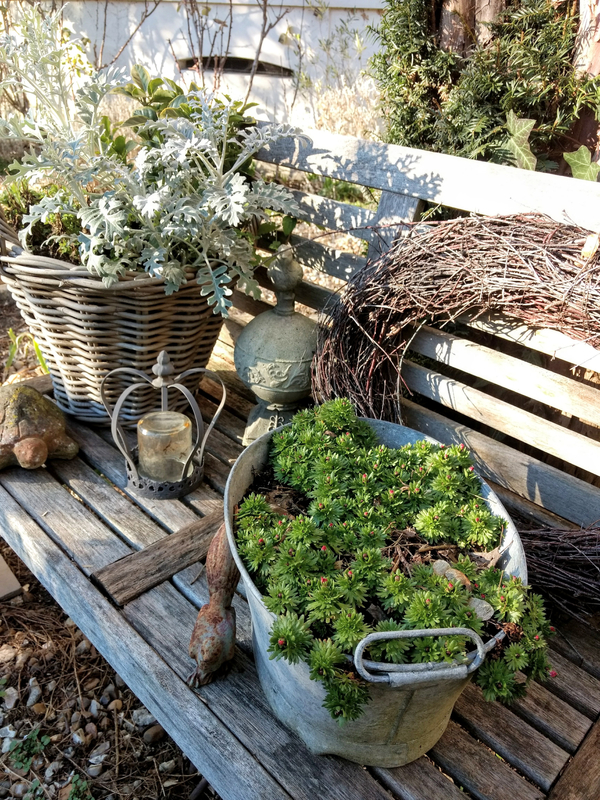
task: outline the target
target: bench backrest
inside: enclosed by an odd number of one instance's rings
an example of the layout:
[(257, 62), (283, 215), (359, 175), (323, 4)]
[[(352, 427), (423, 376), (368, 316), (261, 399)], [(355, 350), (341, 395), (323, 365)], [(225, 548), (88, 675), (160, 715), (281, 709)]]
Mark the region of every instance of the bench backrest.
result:
[[(600, 393), (593, 383), (600, 382), (600, 352), (582, 342), (576, 342), (556, 330), (535, 330), (501, 319), (479, 319), (475, 324), (466, 320), (458, 335), (424, 327), (411, 343), (411, 352), (436, 360), (439, 371), (424, 368), (407, 357), (403, 364), (403, 378), (416, 397), (403, 403), (406, 424), (445, 441), (463, 442), (474, 452), (483, 473), (509, 504), (547, 524), (561, 524), (555, 515), (581, 526), (600, 520), (600, 491), (593, 483), (600, 473)], [(288, 138), (259, 153), (259, 161), (382, 190), (377, 212), (303, 192), (295, 192), (304, 219), (332, 231), (345, 231), (370, 243), (369, 256), (388, 246), (404, 222), (415, 220), (424, 200), (486, 215), (535, 212), (594, 231), (600, 231), (600, 184), (528, 171), (311, 130), (305, 138)], [(366, 262), (364, 257), (334, 250), (321, 242), (295, 237), (297, 258), (302, 264), (345, 281)], [(298, 301), (315, 310), (321, 309), (332, 291), (305, 280), (297, 294)], [(236, 295), (238, 307), (256, 314), (265, 306)], [(262, 284), (268, 288), (267, 274), (258, 275)], [(376, 233), (371, 226), (390, 226)]]

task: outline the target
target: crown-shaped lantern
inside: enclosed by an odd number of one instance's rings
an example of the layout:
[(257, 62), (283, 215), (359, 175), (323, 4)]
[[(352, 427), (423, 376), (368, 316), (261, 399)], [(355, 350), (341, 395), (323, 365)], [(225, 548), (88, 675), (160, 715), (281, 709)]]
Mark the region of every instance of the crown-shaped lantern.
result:
[[(126, 460), (128, 487), (143, 496), (158, 499), (175, 499), (192, 491), (202, 482), (204, 471), (203, 454), (206, 441), (225, 403), (226, 395), (224, 384), (217, 374), (201, 368), (190, 369), (172, 378), (174, 368), (166, 351), (162, 351), (152, 369), (153, 378), (138, 370), (124, 367), (113, 370), (104, 377), (101, 387), (101, 397), (111, 421), (111, 430), (114, 441)], [(160, 410), (146, 414), (137, 421), (137, 446), (131, 447), (119, 420), (121, 410), (128, 396), (137, 389), (144, 381), (160, 392)], [(195, 374), (204, 374), (219, 382), (223, 392), (221, 401), (211, 422), (205, 432), (201, 412), (192, 394), (182, 381)], [(108, 381), (117, 374), (128, 374), (135, 380), (122, 392), (113, 409), (107, 400), (105, 388)], [(192, 409), (194, 425), (188, 415), (168, 409), (169, 390), (182, 393)]]

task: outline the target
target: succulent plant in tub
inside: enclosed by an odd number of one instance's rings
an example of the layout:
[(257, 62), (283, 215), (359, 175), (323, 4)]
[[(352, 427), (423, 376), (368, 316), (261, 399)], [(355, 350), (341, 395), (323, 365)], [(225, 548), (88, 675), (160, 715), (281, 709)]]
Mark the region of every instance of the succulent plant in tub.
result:
[(373, 426), (356, 417), (350, 402), (341, 398), (296, 415), (291, 424), (272, 434), (268, 462), (240, 503), (235, 520), (237, 553), (273, 618), (268, 647), (271, 660), (307, 665), (312, 679), (325, 687), (323, 705), (334, 719), (353, 725), (368, 708), (373, 689), (352, 659), (360, 649), (360, 663), (370, 670), (387, 665), (390, 672), (408, 670), (433, 672), (440, 667), (473, 663), (475, 655), (472, 640), (491, 639), (488, 656), (475, 673), (486, 699), (509, 702), (526, 691), (526, 681), (547, 677), (546, 641), (551, 632), (540, 598), (530, 592), (520, 579), (497, 566), (507, 521), (491, 512), (468, 452), (462, 445), (446, 446), (413, 436), (413, 441), (395, 449), (378, 443)]

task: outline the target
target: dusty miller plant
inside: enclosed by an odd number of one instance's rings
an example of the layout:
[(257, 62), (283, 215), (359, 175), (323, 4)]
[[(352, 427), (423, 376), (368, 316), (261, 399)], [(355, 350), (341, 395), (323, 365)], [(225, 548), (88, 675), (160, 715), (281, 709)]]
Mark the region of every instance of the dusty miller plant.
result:
[(77, 238), (82, 263), (109, 287), (128, 271), (143, 271), (164, 281), (169, 294), (194, 275), (215, 313), (227, 314), (231, 282), (256, 297), (260, 290), (252, 276), (257, 260), (249, 225), (273, 212), (293, 214), (296, 210), (292, 197), (285, 188), (243, 175), (251, 159), (261, 148), (293, 131), (286, 125), (256, 127), (245, 113), (248, 107), (227, 98), (221, 99), (196, 87), (186, 95), (172, 82), (150, 77), (143, 68), (133, 68), (132, 77), (145, 93), (170, 92), (169, 103), (158, 113), (143, 107), (135, 117), (135, 139), (128, 143), (114, 132), (101, 107), (105, 96), (128, 85), (123, 70), (112, 68), (95, 71), (76, 42), (63, 41), (59, 13), (42, 18), (35, 8), (25, 13), (17, 34), (0, 39), (0, 62), (6, 66), (7, 82), (18, 80), (31, 99), (30, 114), (0, 121), (0, 135), (24, 139), (32, 148), (28, 155), (11, 165), (9, 181), (26, 180), (37, 185), (54, 184), (53, 192), (31, 207), (23, 219), (22, 241), (25, 245), (33, 226), (57, 214), (75, 214), (83, 227)]

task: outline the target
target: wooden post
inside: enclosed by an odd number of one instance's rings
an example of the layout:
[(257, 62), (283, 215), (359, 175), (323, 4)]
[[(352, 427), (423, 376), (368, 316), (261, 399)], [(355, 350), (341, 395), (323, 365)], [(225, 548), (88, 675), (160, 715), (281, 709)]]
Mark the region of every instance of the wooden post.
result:
[(482, 46), (488, 43), (492, 37), (489, 24), (494, 21), (497, 17), (505, 8), (506, 4), (505, 0), (476, 0), (475, 15), (475, 34), (478, 45)]
[(441, 49), (454, 52), (465, 57), (475, 42), (475, 0), (444, 0), (443, 4), (439, 30), (440, 36), (440, 45)]

